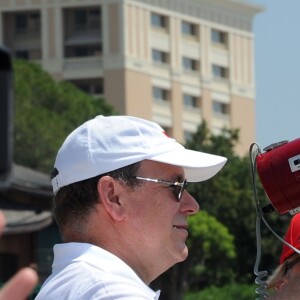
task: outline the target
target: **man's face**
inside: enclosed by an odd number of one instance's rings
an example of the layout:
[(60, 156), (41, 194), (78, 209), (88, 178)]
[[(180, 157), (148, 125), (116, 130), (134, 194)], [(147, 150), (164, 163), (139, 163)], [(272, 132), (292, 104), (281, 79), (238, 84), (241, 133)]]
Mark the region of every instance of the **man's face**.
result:
[[(132, 234), (137, 242), (139, 251), (143, 251), (145, 260), (155, 260), (154, 264), (158, 262), (162, 268), (167, 269), (176, 263), (185, 260), (188, 254), (188, 250), (186, 244), (186, 240), (188, 236), (187, 225), (187, 216), (197, 213), (200, 208), (194, 198), (185, 190), (179, 202), (172, 187), (161, 183), (138, 180), (138, 187), (129, 193), (127, 201), (127, 221), (130, 225), (132, 230)], [(183, 182), (185, 178), (183, 168), (146, 160), (142, 162), (138, 174), (133, 175), (147, 178), (158, 179), (175, 182)]]

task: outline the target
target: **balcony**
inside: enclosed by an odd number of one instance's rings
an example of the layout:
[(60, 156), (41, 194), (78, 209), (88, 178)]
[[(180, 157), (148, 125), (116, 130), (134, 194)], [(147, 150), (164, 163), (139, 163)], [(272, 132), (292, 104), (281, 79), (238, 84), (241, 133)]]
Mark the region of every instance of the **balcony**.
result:
[(199, 108), (193, 107), (195, 108), (189, 107), (184, 107), (182, 117), (183, 125), (184, 129), (185, 129), (192, 132), (196, 132), (197, 129), (199, 125), (202, 121), (202, 116), (201, 109)]
[(152, 103), (153, 107), (152, 105), (153, 122), (154, 121), (158, 123), (162, 126), (167, 127), (172, 127), (172, 116), (171, 105), (170, 101), (159, 101), (156, 99), (154, 99)]
[(89, 44), (87, 45), (101, 44), (102, 40), (102, 34), (100, 30), (90, 29), (88, 30), (83, 30), (75, 31), (71, 34), (68, 37), (65, 41), (65, 46), (69, 46), (84, 45)]
[(102, 57), (98, 57), (92, 56), (94, 57), (83, 57), (69, 58), (65, 58), (63, 65), (63, 67), (64, 77), (67, 79), (78, 78), (97, 77), (101, 77), (103, 73), (103, 61)]
[(212, 119), (212, 127), (215, 128), (219, 128), (220, 133), (222, 128), (231, 128), (231, 116), (229, 114), (215, 113), (214, 111)]

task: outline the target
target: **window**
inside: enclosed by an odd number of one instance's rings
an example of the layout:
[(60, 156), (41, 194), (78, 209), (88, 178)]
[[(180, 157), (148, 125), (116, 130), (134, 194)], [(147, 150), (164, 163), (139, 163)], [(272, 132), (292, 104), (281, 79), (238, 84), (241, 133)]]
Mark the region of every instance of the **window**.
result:
[(156, 63), (163, 63), (165, 64), (169, 62), (168, 56), (169, 58), (169, 56), (167, 52), (162, 51), (154, 49), (152, 51), (152, 61)]
[(98, 83), (94, 85), (94, 92), (96, 95), (100, 95), (104, 94), (104, 89), (103, 80)]
[(37, 27), (39, 27), (41, 23), (40, 22), (40, 17), (39, 13), (32, 13), (29, 15), (30, 23), (30, 27), (34, 29)]
[(183, 101), (184, 107), (189, 108), (194, 108), (198, 107), (198, 97), (192, 95), (186, 94), (184, 94), (183, 97)]
[(79, 10), (75, 11), (74, 21), (77, 28), (80, 28), (85, 26), (87, 22), (87, 15), (86, 11), (82, 10)]
[(89, 53), (90, 53), (90, 49), (87, 47), (77, 47), (73, 50), (75, 50), (75, 56), (78, 57), (85, 57), (90, 56)]
[(229, 105), (225, 103), (224, 103), (214, 100), (213, 103), (213, 112), (214, 114), (223, 115), (229, 115)]
[(40, 60), (42, 58), (42, 54), (41, 49), (33, 49), (35, 50), (30, 50), (29, 55), (29, 59), (32, 60)]
[(197, 25), (194, 24), (189, 22), (183, 21), (182, 22), (182, 27), (181, 25), (182, 34), (192, 36), (196, 36), (197, 32)]
[(89, 94), (90, 92), (90, 86), (89, 84), (81, 83), (76, 85), (78, 86), (77, 87), (84, 92)]
[(78, 88), (86, 93), (93, 95), (100, 95), (104, 94), (104, 89), (103, 78), (98, 78), (96, 79), (88, 79), (74, 80), (70, 81)]
[(198, 64), (197, 60), (186, 57), (183, 57), (182, 60), (182, 65), (184, 70), (187, 71), (197, 71), (199, 70), (198, 65)]
[(157, 87), (153, 87), (153, 98), (158, 101), (169, 101), (169, 90), (163, 88)]
[(66, 57), (84, 57), (101, 56), (102, 51), (101, 46), (93, 45), (87, 45), (85, 46), (76, 46), (66, 47), (66, 51), (65, 53)]
[(26, 30), (28, 26), (27, 23), (28, 25), (27, 19), (27, 15), (25, 14), (17, 14), (15, 17), (15, 25), (17, 32), (19, 31)]
[(228, 68), (223, 67), (218, 65), (212, 65), (212, 73), (214, 78), (219, 79), (228, 79), (229, 75), (228, 77)]
[(31, 60), (40, 60), (41, 58), (41, 50), (37, 49), (32, 49), (34, 50), (17, 50), (15, 53), (15, 57), (20, 59)]
[(78, 9), (74, 11), (74, 23), (76, 30), (83, 30), (100, 29), (100, 9), (96, 8), (91, 8), (89, 9), (82, 9), (78, 10)]
[(152, 27), (158, 28), (167, 29), (167, 18), (166, 16), (155, 13), (151, 13), (151, 23)]
[(192, 140), (193, 139), (193, 135), (194, 133), (190, 131), (184, 130), (184, 141), (187, 142)]
[(27, 50), (18, 50), (15, 52), (15, 56), (16, 58), (28, 60), (29, 58), (29, 51)]
[(213, 43), (225, 45), (227, 44), (227, 33), (225, 32), (213, 29), (212, 28), (211, 35), (211, 39)]
[(40, 17), (39, 13), (35, 12), (31, 12), (33, 13), (17, 13), (15, 16), (15, 24), (16, 34), (18, 34), (39, 33), (40, 31)]

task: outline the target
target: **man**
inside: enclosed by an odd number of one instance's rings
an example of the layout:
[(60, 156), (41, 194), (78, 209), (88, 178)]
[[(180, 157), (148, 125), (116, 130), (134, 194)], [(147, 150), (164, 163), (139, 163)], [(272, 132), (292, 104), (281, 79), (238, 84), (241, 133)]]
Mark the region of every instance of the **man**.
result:
[(300, 279), (300, 273), (298, 273), (292, 278), (281, 288), (272, 295), (271, 296), (266, 298), (266, 299), (271, 300), (297, 300), (299, 299), (300, 291), (300, 283), (299, 285)]
[(280, 257), (280, 263), (278, 267), (274, 271), (271, 275), (268, 280), (268, 288), (278, 291), (300, 272), (300, 257), (299, 253), (300, 245), (300, 213), (294, 215), (290, 223), (284, 238), (284, 241), (293, 247), (293, 248), (283, 243), (283, 248)]
[(222, 168), (226, 161), (224, 157), (188, 150), (167, 135), (158, 124), (139, 118), (124, 116), (115, 116), (109, 117), (99, 116), (75, 129), (67, 138), (60, 149), (56, 159), (52, 182), (55, 195), (53, 212), (61, 233), (64, 244), (54, 245), (54, 258), (52, 275), (47, 279), (36, 299), (158, 299), (159, 295), (148, 287), (149, 283), (176, 263), (185, 260), (188, 254), (186, 243), (188, 232), (187, 217), (198, 212), (199, 207), (196, 201), (185, 189), (188, 182), (196, 182), (206, 180), (213, 176)]
[(294, 215), (290, 223), (284, 238), (285, 242), (292, 246), (293, 248), (283, 243), (283, 248), (280, 257), (280, 264), (274, 271), (271, 275), (267, 282), (268, 288), (274, 291), (273, 295), (267, 299), (273, 300), (278, 299), (285, 300), (293, 300), (299, 299), (300, 291), (300, 287), (299, 283), (300, 277), (300, 257), (299, 253), (300, 245), (300, 213)]

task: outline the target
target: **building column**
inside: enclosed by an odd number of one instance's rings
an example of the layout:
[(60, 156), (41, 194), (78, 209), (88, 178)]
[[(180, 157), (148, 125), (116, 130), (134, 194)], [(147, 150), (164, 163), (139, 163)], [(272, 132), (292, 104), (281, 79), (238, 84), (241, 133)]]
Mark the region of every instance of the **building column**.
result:
[(63, 37), (64, 27), (63, 29), (62, 15), (62, 11), (61, 7), (57, 6), (50, 6), (44, 5), (42, 11), (42, 50), (43, 68), (49, 72), (57, 79), (63, 79), (63, 64), (64, 60), (63, 53), (64, 42)]

